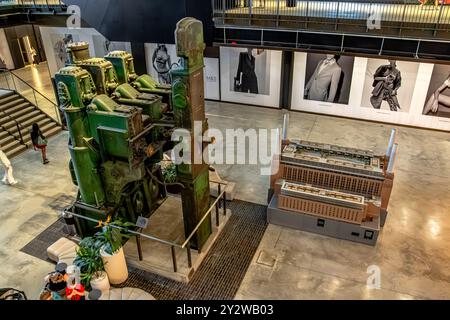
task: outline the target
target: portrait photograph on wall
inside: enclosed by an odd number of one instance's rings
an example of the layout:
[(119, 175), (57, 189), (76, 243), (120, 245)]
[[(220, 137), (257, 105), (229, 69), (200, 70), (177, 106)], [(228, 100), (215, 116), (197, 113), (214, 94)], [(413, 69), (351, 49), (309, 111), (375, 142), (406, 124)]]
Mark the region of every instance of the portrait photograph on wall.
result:
[(367, 65), (361, 106), (367, 108), (371, 108), (377, 110), (389, 110), (395, 112), (409, 112), (412, 100), (412, 92), (414, 92), (419, 67), (419, 63), (395, 60), (373, 59), (368, 59)]
[(69, 43), (78, 42), (80, 36), (71, 34), (63, 34), (55, 33), (51, 35), (51, 39), (53, 51), (56, 62), (56, 69), (58, 70), (65, 66), (68, 57), (67, 56), (66, 48)]
[(266, 95), (270, 95), (270, 51), (259, 49), (246, 48), (242, 49), (237, 49), (230, 51), (229, 64), (231, 78), (230, 79), (230, 90), (236, 92)]
[(343, 56), (331, 54), (322, 54), (308, 53), (307, 58), (305, 78), (304, 97), (305, 100), (310, 100), (342, 104), (348, 104), (350, 95), (354, 63), (354, 57), (348, 56)]
[(92, 38), (94, 46), (95, 55), (99, 57), (103, 57), (110, 52), (115, 51), (124, 51), (131, 52), (131, 43), (127, 42), (120, 42), (110, 41), (104, 37), (105, 36), (98, 34), (100, 35), (93, 35)]
[(282, 52), (278, 50), (259, 49), (255, 49), (244, 47), (228, 47), (222, 46), (220, 49), (220, 88), (221, 100), (224, 101), (246, 104), (264, 106), (274, 108), (279, 108), (280, 104), (281, 70)]
[(450, 118), (450, 65), (444, 65), (434, 64), (433, 70), (427, 94), (427, 99), (424, 106), (423, 110), (423, 114), (425, 115), (441, 117)]
[(172, 82), (170, 71), (180, 65), (180, 60), (177, 56), (176, 52), (176, 48), (174, 44), (164, 44), (146, 43), (145, 46), (147, 63), (148, 73), (156, 80), (161, 84), (171, 84)]

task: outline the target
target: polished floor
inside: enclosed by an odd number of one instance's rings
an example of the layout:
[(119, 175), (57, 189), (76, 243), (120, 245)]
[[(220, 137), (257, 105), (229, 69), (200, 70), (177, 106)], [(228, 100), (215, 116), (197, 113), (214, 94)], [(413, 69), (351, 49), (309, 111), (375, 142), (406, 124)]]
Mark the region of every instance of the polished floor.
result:
[(59, 120), (57, 112), (56, 98), (54, 92), (53, 86), (49, 72), (47, 62), (43, 62), (38, 65), (30, 65), (20, 69), (14, 70), (12, 74), (4, 73), (0, 73), (0, 88), (14, 89), (44, 112), (56, 120)]
[[(363, 245), (270, 225), (265, 234), (237, 294), (236, 299), (450, 299), (450, 195), (450, 163), (447, 158), (450, 153), (450, 135), (445, 132), (399, 127), (399, 153), (396, 169), (396, 175), (387, 222), (376, 247)], [(72, 185), (68, 168), (67, 133), (63, 132), (49, 141), (49, 165), (43, 167), (38, 153), (30, 150), (12, 160), (16, 177), (21, 183), (12, 187), (0, 185), (0, 287), (16, 287), (24, 290), (30, 298), (37, 298), (44, 277), (52, 268), (51, 264), (19, 252), (22, 247), (57, 219), (60, 207), (68, 204), (65, 195), (74, 196), (76, 190)], [(288, 137), (371, 149), (379, 153), (384, 153), (392, 126), (376, 123), (302, 113), (292, 112)], [(281, 126), (282, 112), (278, 110), (215, 102), (207, 102), (207, 113), (210, 127), (220, 129), (276, 128)], [(223, 178), (237, 183), (237, 199), (266, 204), (269, 177), (260, 175), (260, 165), (215, 165)], [(381, 272), (381, 289), (367, 289), (367, 267), (377, 265)], [(255, 152), (256, 145), (248, 145), (245, 151)]]

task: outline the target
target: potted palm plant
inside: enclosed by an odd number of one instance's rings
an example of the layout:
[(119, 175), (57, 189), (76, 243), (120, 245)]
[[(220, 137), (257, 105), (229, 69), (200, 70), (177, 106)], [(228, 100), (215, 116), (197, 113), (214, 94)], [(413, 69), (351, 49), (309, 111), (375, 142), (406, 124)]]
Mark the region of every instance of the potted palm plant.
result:
[(104, 267), (104, 263), (101, 255), (100, 254), (100, 250), (102, 243), (93, 237), (88, 237), (80, 241), (78, 250), (77, 251), (77, 255), (73, 263), (80, 268), (81, 274), (81, 283), (87, 288), (97, 289), (101, 291), (105, 291), (110, 289), (109, 279)]
[(122, 284), (128, 277), (128, 271), (125, 256), (123, 250), (123, 245), (130, 236), (128, 232), (128, 228), (136, 226), (132, 223), (128, 222), (123, 223), (120, 221), (113, 221), (115, 222), (108, 223), (102, 227), (101, 231), (96, 234), (96, 238), (101, 242), (100, 252), (104, 265), (105, 270), (108, 275), (111, 284)]

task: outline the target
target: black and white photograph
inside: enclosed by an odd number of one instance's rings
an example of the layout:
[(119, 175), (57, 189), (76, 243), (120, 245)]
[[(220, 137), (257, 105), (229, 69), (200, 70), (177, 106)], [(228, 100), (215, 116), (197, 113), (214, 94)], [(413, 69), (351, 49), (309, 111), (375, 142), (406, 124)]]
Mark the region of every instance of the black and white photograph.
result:
[(270, 51), (259, 49), (246, 48), (240, 49), (234, 48), (234, 50), (230, 50), (230, 78), (230, 91), (263, 95), (270, 95)]
[(124, 51), (131, 52), (131, 46), (130, 42), (119, 42), (111, 41), (107, 39), (102, 35), (93, 35), (92, 37), (93, 41), (95, 54), (99, 57), (103, 57), (110, 52), (115, 51)]
[(433, 70), (427, 94), (427, 99), (424, 106), (423, 113), (425, 115), (441, 117), (450, 118), (450, 65), (444, 65), (434, 64)]
[(362, 102), (362, 107), (378, 110), (388, 110), (394, 112), (409, 112), (412, 100), (412, 94), (416, 83), (419, 66), (419, 63), (394, 60), (374, 59), (368, 59), (366, 71)]
[(348, 104), (349, 101), (354, 63), (354, 57), (329, 54), (317, 54), (311, 53), (307, 55), (305, 79), (304, 100), (310, 100), (342, 104)]
[(56, 62), (57, 71), (58, 70), (65, 66), (68, 58), (66, 50), (68, 43), (79, 42), (79, 36), (71, 34), (63, 34), (55, 33), (51, 35), (52, 45)]
[(145, 44), (148, 70), (149, 74), (156, 80), (161, 84), (171, 84), (172, 82), (170, 71), (174, 68), (180, 67), (180, 60), (177, 56), (176, 52), (176, 48), (174, 44), (148, 43), (150, 44)]

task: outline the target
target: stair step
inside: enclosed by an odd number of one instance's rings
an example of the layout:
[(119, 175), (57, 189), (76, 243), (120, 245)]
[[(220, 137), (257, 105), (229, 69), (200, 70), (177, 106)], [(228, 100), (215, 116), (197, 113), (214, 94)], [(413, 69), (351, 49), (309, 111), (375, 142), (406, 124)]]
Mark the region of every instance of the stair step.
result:
[(0, 128), (0, 140), (10, 135), (9, 134), (7, 131), (6, 131)]
[(11, 141), (17, 141), (13, 135), (10, 135), (8, 134), (4, 136), (5, 137), (0, 138), (0, 146), (4, 147), (4, 146), (8, 145)]
[(27, 150), (27, 147), (24, 145), (18, 145), (17, 147), (13, 149), (8, 151), (9, 152), (5, 152), (8, 158), (11, 158), (17, 155), (26, 150)]
[(6, 112), (7, 110), (16, 106), (19, 104), (24, 104), (22, 103), (27, 102), (26, 100), (20, 97), (17, 97), (17, 99), (15, 99), (9, 102), (4, 104), (0, 104), (0, 110), (4, 111)]
[(15, 119), (19, 124), (23, 123), (33, 117), (37, 117), (38, 115), (43, 114), (38, 110), (33, 109), (29, 109), (25, 112), (20, 111), (19, 116), (14, 116), (12, 115), (1, 120), (0, 121), (0, 126), (1, 124), (4, 128), (8, 129), (12, 126), (16, 126), (16, 122), (12, 120)]
[(2, 142), (2, 149), (6, 154), (9, 151), (14, 149), (21, 145), (22, 145), (20, 141), (13, 139), (13, 140), (8, 143), (9, 144), (3, 144)]
[(0, 106), (1, 106), (14, 100), (18, 98), (22, 98), (20, 96), (14, 93), (12, 93), (5, 96), (2, 96), (0, 99)]
[[(29, 118), (24, 116), (25, 121), (21, 121), (18, 119), (17, 121), (22, 128), (25, 128), (29, 130), (29, 128), (32, 124), (36, 122), (39, 123), (47, 118), (50, 122), (50, 120), (45, 114), (41, 113), (40, 114), (39, 110), (37, 114), (33, 114), (33, 118)], [(16, 122), (14, 121), (10, 121), (2, 125), (4, 128), (13, 131), (17, 131), (17, 127), (15, 130), (12, 128), (16, 127)]]
[(2, 111), (2, 114), (11, 115), (9, 116), (14, 116), (15, 113), (25, 111), (23, 110), (35, 109), (35, 107), (29, 103), (28, 102), (24, 102), (15, 106)]

